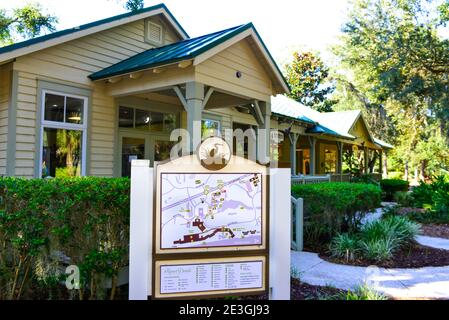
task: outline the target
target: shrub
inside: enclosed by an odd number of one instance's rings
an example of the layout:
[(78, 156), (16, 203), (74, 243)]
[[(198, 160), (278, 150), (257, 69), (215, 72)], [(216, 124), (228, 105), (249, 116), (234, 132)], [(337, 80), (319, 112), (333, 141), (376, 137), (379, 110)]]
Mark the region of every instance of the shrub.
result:
[(379, 182), (376, 180), (372, 174), (363, 174), (361, 175), (355, 176), (352, 178), (352, 182), (355, 183), (362, 183), (371, 184), (379, 186)]
[(410, 207), (414, 205), (414, 200), (412, 196), (409, 192), (408, 192), (399, 191), (394, 194), (393, 199), (396, 202), (401, 206), (404, 207)]
[(387, 297), (384, 295), (367, 286), (368, 285), (364, 285), (359, 287), (353, 291), (349, 290), (343, 298), (342, 300), (387, 300)]
[(385, 219), (374, 221), (365, 225), (362, 229), (361, 233), (363, 240), (370, 242), (379, 240), (384, 239), (389, 239), (393, 242), (396, 247), (406, 242), (413, 241), (415, 236), (417, 235), (420, 229), (419, 225), (411, 221), (405, 217), (397, 216), (390, 216)]
[(304, 218), (305, 242), (315, 244), (318, 242), (326, 242), (339, 233), (349, 231), (356, 231), (360, 225), (360, 221), (364, 217), (366, 213), (380, 206), (381, 191), (379, 187), (371, 184), (341, 183), (328, 183), (292, 186), (292, 193), (295, 198), (304, 198)]
[(343, 258), (345, 257), (347, 261), (353, 260), (359, 256), (370, 261), (374, 261), (379, 262), (391, 259), (395, 251), (406, 243), (413, 241), (415, 236), (418, 234), (420, 226), (405, 217), (389, 214), (386, 218), (368, 223), (362, 227), (361, 231), (354, 235), (341, 234), (333, 238), (329, 248), (331, 253), (334, 257)]
[(394, 251), (397, 247), (395, 242), (392, 237), (387, 237), (385, 238), (362, 240), (360, 244), (363, 256), (367, 259), (373, 261), (379, 262), (391, 259), (393, 255)]
[(331, 242), (329, 248), (332, 256), (339, 258), (345, 258), (347, 261), (354, 260), (359, 251), (359, 240), (353, 235), (348, 234), (340, 234), (334, 237)]
[[(0, 197), (1, 201), (0, 218), (0, 242), (4, 246), (0, 252), (0, 298), (18, 299), (27, 291), (44, 285), (53, 286), (55, 282), (62, 280), (57, 273), (47, 272), (49, 262), (58, 264), (52, 269), (61, 269), (63, 265), (62, 258), (67, 256), (68, 263), (79, 266), (81, 273), (81, 287), (78, 294), (81, 299), (85, 298), (89, 288), (89, 298), (96, 298), (103, 294), (102, 281), (106, 278), (112, 278), (111, 298), (115, 297), (115, 284), (118, 271), (128, 263), (129, 215), (129, 179), (91, 178), (37, 179), (0, 178)], [(55, 254), (59, 257), (54, 259)]]
[(435, 223), (449, 223), (449, 183), (444, 176), (438, 176), (430, 185), (423, 182), (418, 186), (414, 188), (411, 195), (416, 206), (418, 207), (427, 209), (430, 213), (423, 216), (421, 221)]
[(401, 191), (405, 192), (409, 190), (409, 184), (407, 181), (398, 179), (383, 179), (385, 180), (381, 180), (380, 185), (384, 194), (384, 200), (388, 201), (392, 201), (394, 198), (394, 194), (399, 191)]

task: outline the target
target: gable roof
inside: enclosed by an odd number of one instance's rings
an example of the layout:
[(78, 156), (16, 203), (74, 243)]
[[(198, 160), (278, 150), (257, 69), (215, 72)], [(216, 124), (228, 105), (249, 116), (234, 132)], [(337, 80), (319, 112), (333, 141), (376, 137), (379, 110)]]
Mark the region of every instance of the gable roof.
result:
[(324, 113), (320, 113), (320, 123), (328, 126), (333, 128), (334, 130), (343, 134), (349, 134), (356, 121), (357, 121), (361, 114), (361, 110), (352, 110), (348, 111), (334, 112)]
[(368, 126), (365, 121), (360, 110), (354, 110), (337, 112), (321, 113), (294, 100), (285, 96), (279, 95), (271, 99), (272, 112), (291, 118), (295, 118), (299, 120), (304, 116), (315, 122), (315, 126), (306, 130), (306, 133), (317, 134), (326, 134), (346, 139), (353, 140), (357, 138), (350, 133), (350, 131), (358, 120), (361, 119), (366, 127), (370, 137), (373, 143), (385, 149), (392, 149), (394, 146), (372, 136)]
[(129, 12), (93, 22), (76, 27), (59, 31), (3, 47), (0, 47), (0, 62), (8, 60), (46, 48), (98, 32), (114, 27), (132, 22), (158, 14), (162, 14), (171, 24), (182, 39), (188, 39), (189, 37), (187, 33), (164, 4), (157, 5), (141, 9), (134, 12)]
[(283, 92), (289, 92), (290, 89), (279, 68), (254, 27), (252, 23), (246, 24), (216, 32), (202, 36), (181, 41), (161, 47), (150, 49), (90, 75), (89, 78), (94, 81), (105, 79), (130, 73), (149, 69), (193, 59), (199, 59), (194, 64), (198, 64), (208, 58), (202, 56), (207, 54), (214, 49), (223, 50), (225, 49), (220, 47), (225, 44), (229, 46), (239, 41), (244, 37), (252, 35), (255, 41), (259, 43), (259, 48), (267, 59), (267, 63), (275, 77), (279, 85), (283, 88)]
[(321, 113), (294, 100), (288, 97), (281, 95), (272, 98), (271, 103), (272, 112), (286, 116), (296, 118), (299, 120), (304, 117), (305, 117), (311, 120), (315, 123), (315, 127), (307, 129), (307, 133), (318, 134), (326, 134), (353, 140), (355, 137), (337, 127), (332, 125), (333, 121), (328, 121), (323, 117), (323, 113)]

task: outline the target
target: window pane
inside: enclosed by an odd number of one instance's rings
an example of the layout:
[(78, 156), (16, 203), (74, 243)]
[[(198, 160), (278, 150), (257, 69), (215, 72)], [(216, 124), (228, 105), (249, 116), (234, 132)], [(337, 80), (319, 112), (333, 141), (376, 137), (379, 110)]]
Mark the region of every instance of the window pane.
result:
[(148, 111), (146, 111), (137, 109), (135, 110), (136, 114), (136, 120), (135, 127), (136, 129), (140, 129), (149, 130), (151, 121), (151, 113)]
[(145, 139), (134, 138), (130, 138), (124, 137), (122, 140), (122, 177), (130, 177), (131, 173), (131, 164), (132, 160), (144, 159), (145, 155)]
[(44, 128), (43, 135), (42, 164), (42, 177), (70, 177), (81, 176), (81, 169), (82, 131), (60, 129)]
[(176, 129), (177, 123), (177, 118), (176, 114), (164, 114), (164, 131), (169, 132), (171, 132)]
[(64, 96), (57, 95), (46, 93), (45, 96), (45, 110), (44, 119), (48, 121), (52, 121), (63, 122), (64, 120)]
[(202, 137), (205, 138), (213, 136), (219, 136), (220, 124), (220, 122), (218, 121), (206, 119), (204, 120), (202, 120)]
[(134, 116), (134, 109), (131, 108), (121, 107), (119, 109), (119, 127), (129, 128), (133, 128)]
[(157, 112), (151, 112), (150, 129), (150, 131), (157, 132), (162, 132), (164, 129), (163, 125), (164, 121), (164, 114)]
[(167, 141), (155, 141), (155, 148), (154, 161), (164, 161), (169, 159), (170, 157), (170, 153), (172, 148), (175, 144), (175, 142)]
[(83, 122), (84, 100), (82, 99), (67, 97), (66, 100), (66, 123), (82, 124)]

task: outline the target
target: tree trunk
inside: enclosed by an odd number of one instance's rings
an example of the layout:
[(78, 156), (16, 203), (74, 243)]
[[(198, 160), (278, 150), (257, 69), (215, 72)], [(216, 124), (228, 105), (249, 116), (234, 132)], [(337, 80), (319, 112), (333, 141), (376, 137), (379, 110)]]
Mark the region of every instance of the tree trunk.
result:
[(409, 179), (409, 166), (407, 161), (405, 164), (404, 179), (404, 180), (408, 181)]

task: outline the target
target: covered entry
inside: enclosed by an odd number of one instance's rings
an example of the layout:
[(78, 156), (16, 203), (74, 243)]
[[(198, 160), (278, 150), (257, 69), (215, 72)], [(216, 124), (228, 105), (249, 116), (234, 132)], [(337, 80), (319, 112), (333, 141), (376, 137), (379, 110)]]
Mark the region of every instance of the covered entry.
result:
[(195, 151), (205, 133), (204, 126), (209, 131), (214, 130), (223, 135), (227, 129), (233, 129), (232, 123), (225, 129), (210, 120), (204, 121), (204, 113), (215, 110), (232, 113), (231, 108), (245, 109), (256, 120), (257, 128), (266, 130), (257, 137), (257, 159), (265, 163), (269, 161), (269, 144), (271, 124), (271, 96), (290, 91), (282, 75), (252, 24), (247, 24), (208, 35), (179, 42), (166, 46), (149, 50), (90, 75), (93, 81), (104, 83), (106, 93), (115, 98), (119, 116), (117, 137), (115, 175), (129, 176), (130, 162), (134, 159), (149, 159), (152, 163), (168, 159), (170, 150), (174, 143), (170, 141), (170, 135), (175, 128), (183, 128), (187, 130), (187, 136), (182, 136), (181, 141), (188, 142), (185, 146), (188, 152)]

